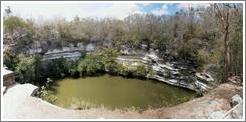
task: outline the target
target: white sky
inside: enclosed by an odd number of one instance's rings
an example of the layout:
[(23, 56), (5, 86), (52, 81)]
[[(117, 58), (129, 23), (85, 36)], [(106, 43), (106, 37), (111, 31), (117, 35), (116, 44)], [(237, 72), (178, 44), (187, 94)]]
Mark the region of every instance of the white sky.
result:
[[(14, 2), (12, 1), (5, 1), (3, 2), (2, 3), (2, 10), (5, 14), (4, 9), (6, 9), (8, 5), (9, 7), (10, 5), (13, 15), (15, 15), (20, 16), (24, 18), (30, 18), (34, 19), (39, 20), (39, 21), (52, 19), (57, 18), (65, 18), (68, 20), (72, 20), (75, 16), (84, 17), (97, 17), (95, 18), (112, 17), (122, 19), (129, 15), (131, 13), (144, 13), (144, 9), (140, 7), (140, 4), (134, 3), (133, 2), (127, 3), (120, 3), (116, 2), (112, 3), (92, 3), (86, 2), (88, 3), (75, 2), (77, 1), (69, 2), (70, 1), (62, 2), (54, 2), (56, 1), (51, 2), (45, 1), (47, 2), (23, 1)], [(175, 9), (182, 9), (180, 8), (187, 9), (191, 4), (194, 8), (203, 6), (207, 6), (210, 4), (202, 3), (195, 3), (190, 4), (184, 3), (180, 3), (176, 5), (175, 4)], [(160, 8), (154, 9), (150, 12), (156, 15), (169, 14), (170, 11), (167, 4), (162, 4), (164, 5)], [(141, 3), (141, 7), (148, 7), (152, 4), (148, 3)]]
[(56, 17), (65, 17), (70, 20), (76, 16), (85, 17), (99, 17), (97, 18), (106, 17), (113, 17), (117, 18), (122, 19), (131, 13), (140, 13), (140, 8), (134, 3), (122, 3), (118, 4), (114, 3), (62, 3), (56, 2), (58, 3), (50, 2), (52, 3), (45, 2), (47, 3), (42, 3), (27, 2), (23, 3), (19, 2), (18, 4), (14, 2), (3, 2), (2, 5), (4, 9), (8, 6), (10, 6), (12, 11), (14, 15), (16, 15), (20, 16), (24, 18), (47, 19), (50, 19)]

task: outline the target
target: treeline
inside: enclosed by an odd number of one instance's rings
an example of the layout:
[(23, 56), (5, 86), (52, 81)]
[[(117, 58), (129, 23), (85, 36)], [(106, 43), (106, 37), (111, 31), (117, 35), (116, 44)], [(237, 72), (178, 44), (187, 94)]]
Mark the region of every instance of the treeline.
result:
[(119, 51), (124, 48), (131, 49), (139, 49), (143, 44), (147, 45), (147, 49), (154, 49), (159, 51), (158, 55), (165, 60), (175, 60), (187, 62), (193, 62), (198, 65), (197, 70), (205, 70), (210, 68), (214, 68), (218, 74), (227, 78), (230, 75), (241, 75), (243, 71), (243, 8), (242, 4), (211, 4), (210, 7), (204, 8), (190, 8), (186, 10), (181, 10), (172, 15), (164, 15), (158, 16), (151, 14), (132, 14), (122, 20), (111, 18), (96, 19), (92, 18), (82, 18), (76, 17), (71, 21), (67, 21), (64, 19), (57, 19), (41, 23), (30, 20), (25, 20), (19, 17), (11, 15), (10, 11), (7, 16), (4, 17), (4, 34), (8, 34), (15, 38), (12, 40), (4, 40), (6, 44), (15, 43), (17, 52), (24, 49), (30, 49), (32, 44), (39, 42), (58, 47), (68, 46), (70, 44), (77, 46), (78, 42), (97, 41), (103, 47), (113, 48)]

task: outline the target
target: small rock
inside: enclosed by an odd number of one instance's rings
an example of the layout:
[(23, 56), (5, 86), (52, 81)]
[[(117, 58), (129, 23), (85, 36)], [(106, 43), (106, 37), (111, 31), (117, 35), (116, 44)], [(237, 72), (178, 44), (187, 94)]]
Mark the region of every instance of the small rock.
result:
[(241, 96), (237, 94), (233, 96), (231, 100), (231, 106), (233, 107), (238, 104), (242, 102), (242, 98), (240, 97)]
[(200, 80), (207, 82), (209, 82), (214, 81), (214, 80), (211, 75), (207, 74), (209, 73), (201, 72), (203, 73), (195, 73), (196, 77)]

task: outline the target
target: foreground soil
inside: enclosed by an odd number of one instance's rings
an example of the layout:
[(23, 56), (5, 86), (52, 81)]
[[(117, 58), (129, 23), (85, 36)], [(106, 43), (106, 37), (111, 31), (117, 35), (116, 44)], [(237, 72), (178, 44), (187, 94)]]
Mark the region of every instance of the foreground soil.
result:
[(140, 112), (131, 109), (122, 111), (123, 110), (116, 110), (112, 111), (105, 108), (94, 108), (86, 110), (71, 110), (58, 107), (44, 101), (38, 98), (31, 96), (32, 88), (31, 84), (26, 85), (22, 85), (18, 84), (8, 89), (6, 93), (3, 96), (3, 114), (3, 119), (131, 119), (135, 118), (148, 119), (152, 118), (173, 119), (204, 119), (209, 118), (209, 114), (213, 112), (221, 111), (225, 112), (231, 109), (230, 103), (232, 95), (238, 94), (242, 94), (242, 86), (237, 86), (233, 84), (227, 83), (220, 85), (216, 88), (212, 90), (202, 97), (198, 98), (192, 100), (172, 107), (168, 107), (156, 109), (151, 109)]

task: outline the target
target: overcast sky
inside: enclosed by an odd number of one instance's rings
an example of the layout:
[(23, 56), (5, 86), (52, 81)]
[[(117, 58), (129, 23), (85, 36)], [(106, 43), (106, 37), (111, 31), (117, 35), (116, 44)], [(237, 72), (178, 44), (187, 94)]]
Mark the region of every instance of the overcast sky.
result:
[(66, 2), (67, 3), (57, 2), (15, 2), (3, 1), (2, 4), (4, 10), (7, 6), (10, 6), (14, 16), (15, 15), (20, 16), (24, 18), (43, 19), (43, 20), (57, 18), (67, 18), (65, 19), (69, 20), (73, 19), (75, 16), (84, 17), (95, 17), (99, 18), (108, 17), (112, 17), (120, 19), (122, 19), (130, 14), (135, 13), (152, 13), (156, 15), (160, 15), (164, 14), (167, 15), (171, 15), (175, 13), (177, 11), (181, 9), (186, 9), (190, 6), (195, 7), (193, 8), (201, 7), (205, 7), (209, 5), (205, 3), (194, 4), (182, 3), (84, 3), (74, 2), (70, 3)]

